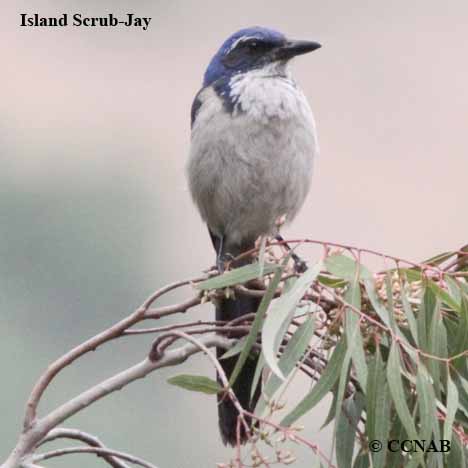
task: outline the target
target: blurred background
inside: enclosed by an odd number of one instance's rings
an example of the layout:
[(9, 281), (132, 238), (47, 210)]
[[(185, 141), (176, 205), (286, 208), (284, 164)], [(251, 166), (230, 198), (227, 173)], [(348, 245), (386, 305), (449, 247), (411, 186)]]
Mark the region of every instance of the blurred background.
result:
[[(177, 279), (194, 276), (214, 262), (208, 234), (191, 202), (183, 173), (189, 145), (189, 110), (209, 59), (226, 37), (238, 28), (259, 24), (279, 29), (294, 38), (320, 40), (324, 48), (295, 62), (295, 75), (308, 97), (316, 117), (321, 148), (310, 196), (294, 224), (284, 231), (287, 237), (307, 237), (353, 244), (416, 260), (466, 244), (468, 231), (467, 201), (468, 60), (468, 3), (462, 0), (365, 1), (213, 1), (39, 1), (3, 0), (0, 20), (2, 69), (0, 88), (0, 357), (2, 384), (0, 396), (0, 459), (4, 459), (14, 445), (20, 429), (25, 401), (37, 376), (52, 359), (132, 311), (156, 288)], [(96, 404), (65, 424), (97, 434), (109, 446), (144, 457), (161, 467), (207, 467), (228, 459), (232, 452), (222, 447), (217, 432), (215, 398), (186, 392), (165, 384), (166, 377), (182, 372), (213, 373), (200, 356), (182, 366), (157, 373)], [(142, 359), (151, 343), (151, 336), (112, 343), (65, 371), (50, 388), (40, 408), (42, 414), (88, 386)], [(45, 17), (78, 12), (90, 16), (134, 14), (153, 17), (149, 28), (20, 28), (20, 13), (37, 13)], [(327, 412), (322, 407), (314, 417), (305, 418), (306, 435), (328, 450), (331, 433), (317, 431)], [(79, 455), (51, 462), (46, 466), (103, 466), (99, 459)], [(299, 453), (298, 467), (309, 467), (306, 451)], [(198, 313), (211, 318), (209, 306)], [(294, 390), (300, 395), (308, 390), (305, 386)]]

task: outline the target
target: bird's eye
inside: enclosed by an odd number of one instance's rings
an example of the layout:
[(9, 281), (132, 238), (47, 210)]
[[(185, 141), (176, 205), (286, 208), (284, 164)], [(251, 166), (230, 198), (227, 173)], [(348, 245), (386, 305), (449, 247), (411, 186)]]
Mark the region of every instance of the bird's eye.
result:
[(251, 41), (253, 42), (249, 42), (248, 45), (249, 50), (253, 51), (257, 49), (258, 45), (258, 42), (256, 41)]

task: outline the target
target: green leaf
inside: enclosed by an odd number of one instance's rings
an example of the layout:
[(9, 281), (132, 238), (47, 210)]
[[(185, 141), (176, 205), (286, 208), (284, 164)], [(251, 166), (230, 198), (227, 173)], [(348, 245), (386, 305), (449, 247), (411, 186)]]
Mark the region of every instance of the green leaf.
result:
[(449, 276), (445, 276), (444, 280), (447, 284), (449, 291), (450, 295), (451, 295), (458, 305), (461, 305), (462, 292), (459, 283), (456, 279), (454, 279)]
[(231, 348), (226, 351), (219, 359), (226, 359), (230, 357), (234, 356), (240, 353), (244, 347), (247, 339), (247, 337), (242, 337), (244, 338), (239, 339), (237, 343)]
[(406, 269), (408, 268), (404, 269), (399, 269), (400, 274), (405, 274), (407, 278), (410, 283), (423, 280), (423, 276), (421, 271), (418, 269), (412, 268)]
[(336, 394), (336, 402), (335, 423), (333, 437), (334, 443), (337, 439), (337, 432), (339, 420), (339, 416), (342, 410), (342, 406), (345, 393), (346, 386), (349, 380), (350, 367), (351, 357), (353, 353), (353, 349), (356, 341), (351, 341), (351, 342), (347, 340), (347, 349), (343, 361), (341, 368), (340, 373), (338, 384), (338, 388)]
[(435, 312), (437, 300), (435, 294), (431, 288), (425, 288), (421, 303), (419, 309), (418, 317), (417, 321), (418, 329), (418, 335), (421, 347), (424, 351), (428, 351), (428, 343), (431, 323)]
[[(231, 286), (241, 284), (251, 280), (262, 276), (262, 265), (255, 263), (240, 267), (196, 284), (196, 288), (200, 290), (208, 290), (225, 288)], [(276, 264), (263, 264), (263, 276), (276, 272), (281, 267)]]
[[(401, 441), (407, 439), (408, 437), (404, 428), (400, 420), (396, 414), (391, 420), (391, 432), (386, 442), (391, 439), (392, 440), (399, 440)], [(387, 457), (385, 468), (397, 468), (404, 467), (404, 464), (401, 450), (389, 451), (385, 450)], [(385, 444), (384, 440), (381, 442)]]
[(414, 315), (413, 310), (408, 298), (408, 292), (406, 288), (402, 288), (401, 293), (401, 300), (404, 312), (405, 312), (405, 316), (407, 320), (410, 331), (416, 345), (418, 345), (418, 338), (417, 323)]
[(428, 280), (428, 286), (435, 294), (438, 297), (448, 306), (453, 310), (460, 313), (460, 305), (450, 294), (435, 283), (431, 280)]
[(338, 277), (349, 280), (353, 280), (357, 277), (357, 273), (359, 269), (359, 278), (362, 280), (368, 280), (373, 278), (372, 273), (363, 265), (358, 263), (353, 259), (344, 255), (340, 254), (333, 254), (326, 258), (325, 264), (329, 272)]
[(444, 423), (444, 435), (443, 439), (451, 441), (452, 437), (453, 423), (454, 423), (455, 415), (458, 408), (459, 401), (457, 388), (449, 375), (447, 382), (447, 394), (446, 399), (447, 403), (446, 408), (446, 417)]
[[(302, 358), (307, 348), (314, 333), (315, 325), (315, 320), (311, 317), (310, 317), (298, 327), (286, 346), (278, 362), (278, 366), (285, 377), (288, 377), (297, 364)], [(272, 374), (265, 386), (262, 393), (270, 400), (283, 382), (276, 375)], [(259, 402), (258, 411), (261, 415), (266, 406), (265, 398)]]
[[(287, 345), (278, 363), (279, 366), (286, 378), (292, 371), (298, 362), (303, 358), (305, 351), (306, 351), (314, 333), (315, 327), (315, 319), (312, 317), (308, 317), (297, 329)], [(274, 388), (274, 381), (277, 385), (281, 383), (274, 375), (269, 381)], [(268, 384), (264, 390), (268, 392), (269, 386)]]
[(428, 373), (424, 365), (420, 362), (418, 369), (416, 381), (416, 387), (418, 398), (420, 421), (420, 427), (419, 440), (430, 440), (433, 432), (434, 424), (437, 424), (436, 409), (436, 404), (434, 392)]
[(416, 352), (412, 348), (408, 340), (398, 327), (395, 320), (392, 309), (389, 311), (381, 301), (375, 289), (375, 282), (371, 280), (364, 281), (364, 286), (372, 306), (381, 320), (398, 338), (401, 342), (407, 345), (405, 349), (409, 355), (416, 361), (417, 357)]
[(421, 262), (427, 265), (437, 266), (456, 254), (455, 252), (449, 251), (450, 252), (445, 252), (437, 255), (428, 259)]
[[(436, 309), (431, 324), (427, 346), (429, 354), (439, 357), (444, 359), (448, 357), (446, 331), (440, 312), (440, 304), (437, 300)], [(441, 384), (441, 375), (445, 377), (442, 381), (446, 382), (446, 367), (439, 359), (429, 359), (427, 367), (432, 378), (432, 385), (436, 396), (440, 401), (441, 397), (440, 382)]]
[[(390, 316), (391, 320), (394, 319), (393, 313), (394, 309), (393, 292), (392, 281), (392, 277), (391, 273), (387, 271), (385, 274), (385, 283), (388, 308), (390, 312)], [(396, 325), (395, 323), (395, 327), (396, 329)]]
[(272, 305), (267, 315), (262, 331), (262, 352), (266, 362), (272, 371), (280, 378), (284, 380), (284, 377), (277, 363), (277, 359), (276, 355), (284, 335), (293, 317), (297, 305), (317, 276), (322, 268), (322, 262), (319, 262), (308, 270), (299, 278), (291, 289), (280, 297)]
[[(458, 282), (458, 284), (463, 293), (468, 300), (468, 283), (462, 282)], [(468, 267), (467, 267), (463, 270), (468, 271)]]
[(382, 302), (377, 294), (375, 287), (375, 281), (371, 280), (364, 281), (364, 286), (372, 306), (377, 314), (384, 324), (394, 332), (398, 332), (399, 331), (394, 318), (392, 311), (389, 311)]
[(337, 396), (338, 386), (336, 383), (331, 390), (333, 397), (327, 416), (325, 420), (321, 426), (320, 429), (321, 430), (326, 427), (329, 423), (335, 419), (336, 412), (336, 400)]
[[(391, 422), (391, 400), (389, 388), (387, 382), (384, 382), (379, 391), (376, 398), (375, 417), (375, 439), (383, 442), (388, 440), (389, 438)], [(387, 453), (386, 449), (372, 454), (373, 464), (374, 462), (374, 468), (384, 468), (386, 465)]]
[(207, 394), (216, 394), (224, 390), (216, 381), (204, 376), (191, 375), (187, 374), (182, 374), (180, 375), (174, 376), (168, 379), (167, 382), (173, 385), (187, 390), (199, 392)]
[(336, 456), (338, 468), (351, 468), (352, 464), (353, 454), (355, 442), (355, 436), (356, 428), (358, 424), (362, 408), (358, 407), (352, 398), (349, 398), (343, 402), (343, 411), (341, 411), (338, 419), (336, 433)]
[[(391, 416), (391, 400), (385, 372), (385, 365), (381, 357), (380, 348), (377, 348), (376, 355), (371, 361), (369, 367), (369, 374), (367, 384), (367, 412), (366, 429), (368, 440), (374, 440), (385, 441), (389, 439)], [(387, 450), (380, 450), (382, 451), (372, 453), (373, 464), (374, 468), (384, 468), (386, 460)]]
[(430, 468), (425, 464), (421, 464), (421, 460), (416, 456), (412, 456), (409, 460), (407, 460), (404, 466), (404, 468), (422, 468), (420, 467), (426, 468)]
[(351, 353), (347, 352), (344, 359), (343, 365), (341, 369), (340, 376), (336, 393), (335, 410), (335, 424), (333, 429), (332, 448), (332, 452), (337, 442), (338, 438), (337, 434), (339, 427), (340, 418), (339, 417), (341, 413), (347, 381), (349, 380), (350, 370), (350, 354)]
[[(444, 468), (443, 461), (443, 454), (440, 452), (430, 452), (426, 458), (427, 468)], [(434, 426), (433, 441), (441, 441), (442, 438), (438, 421), (434, 421)]]
[[(348, 348), (352, 348), (352, 359), (355, 367), (358, 380), (362, 388), (366, 390), (367, 382), (367, 367), (362, 337), (360, 327), (360, 318), (355, 311), (350, 308), (346, 308), (345, 323), (345, 329), (348, 342)], [(359, 282), (353, 280), (350, 284), (345, 294), (344, 300), (358, 310), (361, 310), (361, 301), (360, 286)]]
[(284, 294), (290, 290), (294, 285), (296, 282), (298, 278), (295, 276), (293, 276), (286, 279), (283, 284), (282, 293)]
[(321, 307), (316, 304), (312, 304), (308, 303), (309, 304), (300, 305), (295, 309), (293, 318), (294, 317), (295, 318), (303, 317), (307, 315), (309, 316), (313, 313), (318, 312), (322, 312), (323, 310)]
[[(454, 356), (464, 352), (468, 349), (468, 299), (462, 296), (461, 305), (458, 326), (456, 332), (456, 336), (452, 337), (453, 341), (453, 346), (452, 355)], [(453, 364), (459, 372), (466, 368), (466, 356), (462, 356), (454, 360)]]
[(410, 412), (407, 403), (400, 372), (401, 370), (398, 346), (393, 340), (388, 360), (387, 369), (387, 378), (389, 385), (391, 395), (398, 415), (409, 437), (414, 440), (418, 439), (418, 435)]
[(369, 468), (370, 466), (369, 457), (369, 453), (362, 451), (357, 456), (354, 462), (353, 467), (354, 468)]
[(458, 435), (454, 435), (452, 439), (451, 447), (450, 451), (444, 454), (446, 458), (446, 467), (466, 467), (466, 460), (464, 444), (459, 439)]
[(263, 370), (265, 365), (265, 360), (261, 352), (258, 357), (257, 364), (255, 370), (254, 376), (252, 381), (250, 397), (252, 401), (253, 400), (255, 392), (256, 392), (258, 384), (262, 375)]
[(260, 303), (250, 330), (246, 340), (245, 345), (239, 357), (233, 370), (229, 381), (231, 386), (234, 384), (242, 368), (250, 354), (253, 344), (257, 341), (257, 336), (262, 327), (266, 311), (275, 294), (277, 288), (280, 281), (283, 270), (290, 258), (289, 254), (283, 261), (281, 267), (277, 267), (274, 275)]
[(346, 286), (347, 281), (343, 279), (336, 278), (332, 278), (324, 275), (319, 275), (317, 279), (319, 283), (327, 287), (336, 288), (341, 288), (345, 286)]
[(289, 426), (315, 406), (330, 390), (338, 379), (340, 370), (341, 369), (346, 352), (346, 348), (345, 341), (342, 339), (337, 345), (330, 359), (319, 380), (312, 388), (312, 389), (301, 401), (281, 422), (281, 426)]
[(452, 378), (457, 388), (458, 394), (458, 410), (456, 414), (455, 420), (460, 423), (465, 425), (468, 429), (468, 383), (460, 374), (455, 374)]

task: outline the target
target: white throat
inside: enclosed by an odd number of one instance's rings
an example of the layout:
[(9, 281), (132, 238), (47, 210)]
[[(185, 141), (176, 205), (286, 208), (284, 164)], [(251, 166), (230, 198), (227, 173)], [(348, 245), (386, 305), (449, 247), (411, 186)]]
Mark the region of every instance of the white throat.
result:
[(233, 76), (230, 82), (230, 97), (236, 104), (234, 108), (233, 117), (243, 113), (255, 120), (265, 122), (273, 118), (286, 119), (301, 111), (302, 105), (308, 106), (303, 94), (298, 88), (292, 77), (288, 64), (284, 62), (274, 62), (260, 69), (256, 69)]

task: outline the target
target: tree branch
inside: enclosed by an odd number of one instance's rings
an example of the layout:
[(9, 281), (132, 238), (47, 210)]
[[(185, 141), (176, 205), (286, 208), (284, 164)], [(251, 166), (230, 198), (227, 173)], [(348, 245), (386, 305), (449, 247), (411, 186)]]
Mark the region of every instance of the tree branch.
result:
[(155, 301), (163, 295), (180, 287), (200, 281), (207, 278), (203, 277), (176, 282), (166, 286), (156, 291), (144, 301), (142, 305), (131, 314), (119, 322), (74, 348), (52, 363), (41, 376), (34, 386), (26, 405), (26, 412), (23, 426), (24, 430), (29, 429), (33, 424), (36, 417), (37, 407), (42, 396), (45, 390), (57, 374), (64, 368), (81, 356), (91, 351), (96, 349), (104, 343), (113, 339), (119, 336), (127, 329), (140, 321), (149, 318), (157, 318), (174, 313), (181, 312), (185, 312), (188, 308), (198, 304), (202, 300), (198, 297), (193, 298), (181, 304), (163, 307), (152, 311), (149, 315), (148, 310)]
[(214, 334), (198, 339), (196, 345), (192, 340), (187, 344), (178, 348), (165, 351), (156, 362), (148, 358), (137, 364), (92, 387), (73, 398), (54, 410), (44, 417), (35, 421), (34, 425), (23, 431), (15, 448), (6, 461), (0, 468), (17, 468), (23, 458), (30, 454), (33, 450), (50, 431), (67, 419), (96, 401), (114, 392), (160, 368), (179, 364), (183, 362), (189, 357), (210, 347), (219, 347), (228, 349), (236, 343), (236, 339), (230, 339)]
[[(205, 350), (196, 344), (190, 343), (175, 349), (166, 350), (157, 361), (152, 361), (148, 358), (137, 364), (90, 388), (67, 402), (50, 413), (40, 421), (44, 431), (47, 432), (51, 429), (78, 412), (98, 400), (114, 392), (160, 368), (180, 364), (192, 355)], [(229, 349), (236, 341), (217, 335), (203, 337), (199, 340), (205, 348), (214, 346)]]
[(101, 457), (106, 458), (103, 456), (118, 458), (146, 468), (157, 468), (156, 466), (142, 459), (126, 453), (101, 447), (70, 447), (72, 448), (59, 449), (34, 456), (32, 459), (33, 463), (64, 455), (84, 453), (95, 454)]
[[(44, 444), (55, 440), (64, 438), (82, 441), (83, 442), (92, 447), (97, 447), (107, 449), (107, 448), (97, 437), (85, 432), (75, 429), (61, 428), (57, 428), (51, 430), (48, 434), (37, 446), (38, 447)], [(127, 464), (112, 456), (104, 454), (101, 457), (108, 462), (108, 464), (114, 468), (128, 468)]]
[[(175, 282), (154, 292), (133, 313), (69, 351), (50, 365), (36, 382), (28, 399), (22, 432), (15, 448), (1, 468), (40, 468), (36, 462), (74, 453), (88, 453), (98, 455), (114, 468), (128, 468), (127, 462), (146, 467), (155, 468), (150, 463), (128, 454), (109, 449), (95, 436), (73, 429), (56, 428), (64, 421), (95, 402), (160, 368), (180, 364), (196, 353), (203, 352), (215, 367), (224, 392), (222, 397), (230, 399), (239, 412), (237, 427), (238, 441), (236, 466), (242, 467), (240, 441), (241, 423), (245, 429), (253, 448), (255, 466), (269, 466), (269, 462), (261, 454), (255, 445), (257, 441), (273, 442), (255, 426), (250, 426), (253, 419), (280, 432), (288, 439), (307, 445), (331, 466), (316, 445), (298, 436), (296, 430), (279, 426), (268, 419), (255, 416), (241, 407), (218, 360), (209, 348), (214, 347), (230, 349), (240, 337), (249, 333), (256, 314), (250, 313), (229, 322), (201, 320), (155, 327), (134, 326), (143, 322), (183, 313), (207, 300), (213, 300), (225, 293), (224, 289), (193, 293), (181, 303), (155, 307), (153, 303), (163, 296), (182, 287), (190, 286), (215, 274), (211, 270), (203, 277)], [(438, 298), (438, 315), (461, 309), (468, 300), (466, 285), (468, 254), (465, 249), (449, 252), (419, 264), (365, 249), (307, 239), (268, 244), (271, 261), (277, 263), (282, 260), (269, 248), (275, 245), (282, 247), (284, 242), (321, 245), (327, 257), (336, 255), (334, 267), (326, 266), (317, 280), (307, 286), (295, 303), (299, 313), (287, 323), (293, 327), (286, 331), (273, 322), (268, 325), (276, 329), (279, 347), (274, 350), (278, 357), (284, 354), (292, 338), (302, 355), (294, 365), (311, 378), (317, 380), (329, 364), (324, 356), (325, 351), (343, 341), (349, 325), (345, 309), (358, 316), (357, 332), (361, 334), (361, 344), (364, 363), (380, 344), (380, 339), (384, 334), (397, 345), (397, 352), (401, 354), (400, 345), (433, 363), (448, 366), (468, 353), (466, 349), (457, 349), (457, 353), (445, 356), (434, 355), (424, 352), (402, 338), (399, 328), (411, 326), (405, 321), (404, 298), (409, 305), (410, 312), (421, 313), (411, 308), (422, 301), (414, 298), (421, 293), (421, 277)], [(47, 388), (59, 372), (87, 353), (112, 340), (125, 336), (148, 334), (158, 334), (147, 357), (142, 361), (104, 380), (62, 404), (40, 419), (37, 415), (38, 406)], [(386, 267), (388, 261), (395, 263), (395, 268), (374, 274), (377, 299), (373, 300), (364, 292), (360, 305), (351, 305), (344, 295), (354, 286), (348, 281), (351, 273), (359, 272), (361, 257), (364, 253), (380, 256)], [(227, 281), (230, 290), (261, 299), (266, 294), (269, 275), (262, 280), (246, 280), (233, 285)], [(38, 446), (59, 438), (75, 439), (85, 443), (90, 447), (69, 447), (35, 455)], [(320, 342), (299, 343), (302, 337), (296, 332), (304, 323), (304, 316), (312, 316), (318, 325), (314, 331)], [(353, 394), (361, 388), (355, 377), (355, 362), (345, 384), (345, 397)], [(283, 273), (274, 297), (287, 293), (285, 280), (293, 276), (300, 276), (292, 266)], [(419, 275), (406, 286), (409, 277), (404, 270), (401, 277), (400, 264), (408, 265)], [(394, 326), (382, 318), (379, 311), (383, 308), (394, 316)], [(263, 351), (259, 334), (253, 346), (256, 351)], [(330, 251), (331, 246), (346, 250), (346, 255)], [(290, 458), (278, 455), (277, 462), (291, 462)], [(361, 277), (358, 287), (365, 292), (367, 287)], [(188, 342), (178, 348), (175, 342), (182, 339)], [(272, 399), (270, 416), (277, 410)], [(271, 310), (267, 307), (267, 321)], [(266, 372), (259, 368), (266, 380)]]

